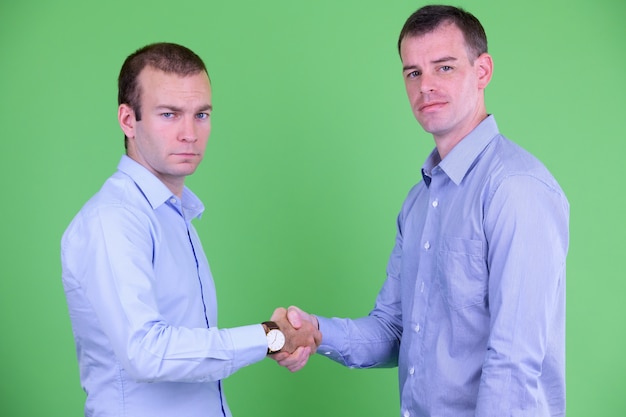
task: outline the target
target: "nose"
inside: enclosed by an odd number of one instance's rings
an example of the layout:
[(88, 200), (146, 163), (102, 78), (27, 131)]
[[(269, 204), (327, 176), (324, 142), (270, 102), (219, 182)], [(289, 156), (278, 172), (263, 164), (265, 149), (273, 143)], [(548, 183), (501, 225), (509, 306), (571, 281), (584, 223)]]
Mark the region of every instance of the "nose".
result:
[(420, 75), (420, 84), (419, 89), (422, 94), (426, 94), (435, 91), (435, 81), (434, 77), (432, 77), (428, 74), (424, 73)]
[(190, 142), (196, 142), (198, 139), (198, 135), (196, 129), (195, 122), (194, 118), (186, 118), (182, 122), (181, 131), (179, 137), (181, 141)]

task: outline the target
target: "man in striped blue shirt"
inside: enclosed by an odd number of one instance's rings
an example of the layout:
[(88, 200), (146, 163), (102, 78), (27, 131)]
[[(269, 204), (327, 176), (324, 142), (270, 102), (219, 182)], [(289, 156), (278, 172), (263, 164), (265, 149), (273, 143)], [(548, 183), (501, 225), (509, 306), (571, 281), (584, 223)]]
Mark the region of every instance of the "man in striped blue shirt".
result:
[[(324, 339), (317, 352), (347, 366), (358, 368), (398, 366), (402, 417), (451, 416), (458, 417), (565, 416), (565, 270), (569, 236), (569, 204), (558, 183), (539, 160), (500, 134), (494, 116), (486, 112), (484, 93), (493, 73), (493, 61), (487, 50), (487, 37), (478, 19), (461, 9), (447, 6), (425, 6), (410, 16), (402, 29), (398, 43), (406, 89), (414, 115), (424, 130), (434, 135), (435, 148), (422, 166), (422, 179), (409, 193), (398, 216), (396, 241), (387, 267), (387, 278), (368, 317), (354, 319), (316, 317), (291, 306), (288, 316), (295, 326), (310, 322), (320, 328)], [(284, 353), (275, 358), (294, 371), (302, 366), (301, 357)]]

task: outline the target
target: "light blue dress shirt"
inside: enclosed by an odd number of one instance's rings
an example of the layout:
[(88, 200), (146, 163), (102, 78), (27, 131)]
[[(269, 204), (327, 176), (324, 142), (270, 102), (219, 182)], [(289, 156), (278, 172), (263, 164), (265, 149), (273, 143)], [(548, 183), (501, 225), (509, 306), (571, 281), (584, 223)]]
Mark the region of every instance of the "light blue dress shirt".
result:
[(423, 166), (423, 179), (409, 193), (398, 216), (396, 243), (389, 260), (386, 279), (369, 316), (357, 319), (318, 318), (324, 341), (317, 352), (348, 366), (356, 368), (398, 366), (402, 417), (445, 416), (457, 417), (560, 416), (565, 415), (565, 266), (569, 235), (569, 205), (563, 192), (553, 177), (537, 159), (500, 134), (493, 116), (489, 116), (466, 137), (441, 161), (435, 148)]
[(217, 304), (214, 284), (206, 257), (191, 220), (200, 216), (204, 209), (202, 202), (186, 187), (181, 200), (144, 167), (123, 155), (116, 173), (109, 178), (98, 193), (87, 202), (70, 224), (62, 239), (62, 275), (78, 356), (81, 383), (86, 395), (85, 416), (146, 417), (175, 416), (196, 417), (232, 416), (221, 389), (221, 380), (243, 367), (266, 358), (267, 341), (261, 324), (227, 329), (217, 328)]

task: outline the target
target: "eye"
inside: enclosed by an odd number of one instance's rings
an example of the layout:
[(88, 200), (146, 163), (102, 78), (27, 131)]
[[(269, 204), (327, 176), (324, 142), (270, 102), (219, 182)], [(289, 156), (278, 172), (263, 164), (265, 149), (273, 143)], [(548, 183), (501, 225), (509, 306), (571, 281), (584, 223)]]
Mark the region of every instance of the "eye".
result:
[(210, 115), (209, 113), (204, 112), (196, 114), (196, 118), (202, 120), (204, 120), (209, 119)]
[(452, 66), (445, 65), (441, 67), (440, 66), (440, 70), (443, 72), (448, 72), (454, 69), (453, 68)]
[(165, 113), (161, 113), (161, 116), (166, 119), (170, 119), (174, 117), (176, 115), (172, 112), (163, 112)]
[(421, 72), (417, 70), (407, 73), (406, 76), (408, 78), (415, 78), (422, 74), (421, 73)]

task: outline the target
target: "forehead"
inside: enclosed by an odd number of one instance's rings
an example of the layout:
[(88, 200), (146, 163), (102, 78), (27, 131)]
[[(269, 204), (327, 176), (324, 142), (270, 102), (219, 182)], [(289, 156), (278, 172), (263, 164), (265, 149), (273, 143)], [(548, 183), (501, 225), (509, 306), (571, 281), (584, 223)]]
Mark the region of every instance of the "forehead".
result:
[(456, 57), (460, 54), (466, 54), (467, 47), (463, 33), (454, 23), (446, 22), (441, 24), (431, 31), (424, 34), (405, 37), (401, 43), (400, 53), (403, 61), (410, 58), (413, 59), (419, 58), (428, 59), (437, 59), (441, 56), (447, 55)]
[(140, 73), (138, 77), (138, 84), (140, 88), (142, 102), (149, 101), (184, 101), (189, 100), (210, 102), (211, 96), (211, 88), (209, 79), (207, 74), (203, 71), (188, 75), (183, 76), (178, 74), (166, 72), (147, 66)]

